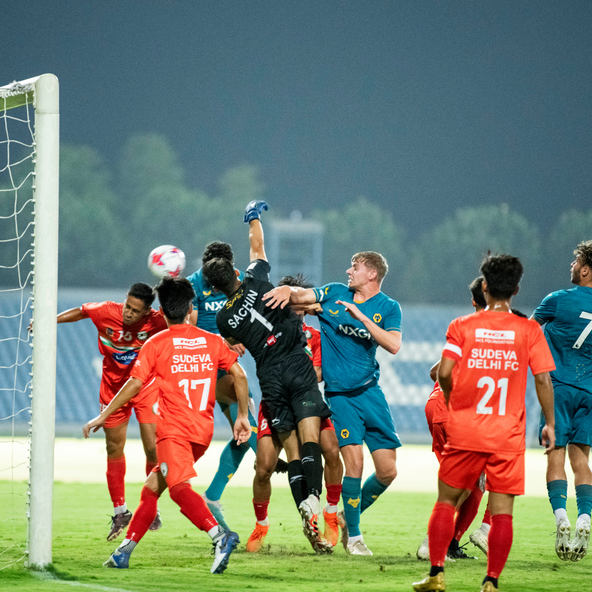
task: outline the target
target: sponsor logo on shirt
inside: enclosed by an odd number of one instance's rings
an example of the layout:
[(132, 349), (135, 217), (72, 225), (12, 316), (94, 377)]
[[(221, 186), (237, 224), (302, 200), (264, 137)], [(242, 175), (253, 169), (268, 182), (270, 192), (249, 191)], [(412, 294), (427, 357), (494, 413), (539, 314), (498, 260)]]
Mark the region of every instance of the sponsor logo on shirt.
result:
[(329, 313), (334, 316), (339, 314), (339, 310), (335, 311), (334, 311), (330, 309), (329, 308)]
[(266, 341), (266, 342), (268, 346), (273, 346), (277, 341), (277, 340), (275, 336), (271, 335), (271, 337), (270, 335)]
[(173, 344), (175, 348), (182, 348), (191, 349), (202, 348), (207, 346), (206, 337), (199, 337), (191, 339), (175, 337), (173, 340)]
[(370, 334), (366, 329), (360, 328), (355, 327), (350, 325), (339, 325), (338, 329), (343, 333), (348, 336), (352, 336), (361, 338), (371, 340), (372, 338)]
[(204, 291), (202, 292), (205, 297), (206, 295), (206, 297), (211, 295), (212, 291), (210, 290), (208, 291)]
[(115, 361), (120, 364), (124, 365), (128, 365), (132, 363), (136, 358), (138, 354), (137, 351), (128, 351), (126, 352), (113, 352), (112, 356)]
[(481, 340), (486, 342), (505, 343), (514, 343), (515, 337), (515, 331), (508, 330), (504, 330), (498, 331), (488, 329), (480, 328), (475, 329), (475, 336), (476, 340)]
[(217, 301), (219, 302), (213, 301), (215, 302), (209, 302), (205, 303), (205, 310), (210, 311), (216, 312), (222, 309), (224, 305), (224, 301)]
[(137, 337), (138, 339), (143, 341), (147, 339), (148, 337), (148, 332), (144, 331), (140, 331), (142, 332), (138, 332)]

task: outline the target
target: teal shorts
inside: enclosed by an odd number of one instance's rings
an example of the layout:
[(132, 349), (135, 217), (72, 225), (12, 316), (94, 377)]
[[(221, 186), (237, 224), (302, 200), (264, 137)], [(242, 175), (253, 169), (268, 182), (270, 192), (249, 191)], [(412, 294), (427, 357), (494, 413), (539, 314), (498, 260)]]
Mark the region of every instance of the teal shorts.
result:
[(362, 392), (346, 393), (326, 392), (326, 398), (332, 413), (332, 418), (340, 447), (351, 445), (361, 445), (364, 441), (371, 452), (381, 449), (394, 449), (401, 446), (401, 442), (397, 434), (392, 416), (384, 395), (377, 383)]
[[(573, 386), (554, 381), (554, 402), (556, 447), (564, 447), (570, 443), (574, 443), (592, 446), (592, 393)], [(545, 418), (541, 411), (539, 434), (539, 441), (541, 441), (541, 433), (545, 423)]]

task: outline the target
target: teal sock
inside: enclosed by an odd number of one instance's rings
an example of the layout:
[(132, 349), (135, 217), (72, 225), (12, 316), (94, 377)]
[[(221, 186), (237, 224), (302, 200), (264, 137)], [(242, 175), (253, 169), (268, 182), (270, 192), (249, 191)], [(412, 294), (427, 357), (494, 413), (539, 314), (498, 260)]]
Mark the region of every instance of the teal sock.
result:
[(578, 512), (578, 516), (583, 514), (592, 515), (592, 486), (587, 484), (582, 484), (575, 487), (576, 496)]
[(238, 446), (234, 440), (230, 440), (226, 445), (220, 457), (220, 461), (218, 469), (212, 482), (205, 493), (206, 497), (211, 501), (219, 501), (225, 488), (230, 479), (238, 468), (249, 447), (245, 444)]
[(549, 500), (552, 506), (553, 512), (559, 509), (566, 509), (567, 491), (568, 484), (566, 480), (555, 480), (547, 483), (547, 488)]
[(374, 472), (365, 482), (362, 489), (361, 512), (362, 513), (377, 500), (380, 495), (389, 487), (381, 483), (377, 478)]
[(361, 534), (359, 527), (361, 510), (360, 511), (361, 493), (361, 479), (357, 478), (353, 478), (345, 476), (343, 479), (342, 490), (342, 496), (344, 508), (345, 519), (347, 524), (349, 536), (360, 536)]

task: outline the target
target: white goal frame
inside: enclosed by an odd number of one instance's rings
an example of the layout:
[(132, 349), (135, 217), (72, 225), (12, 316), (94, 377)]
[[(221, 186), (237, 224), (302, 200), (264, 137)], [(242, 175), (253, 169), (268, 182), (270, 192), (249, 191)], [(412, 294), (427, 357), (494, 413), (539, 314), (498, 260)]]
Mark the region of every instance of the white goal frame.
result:
[(0, 109), (9, 109), (32, 103), (35, 110), (35, 137), (36, 150), (33, 192), (34, 205), (33, 280), (33, 314), (34, 328), (32, 344), (31, 433), (29, 476), (29, 515), (27, 545), (28, 559), (27, 564), (29, 568), (43, 569), (52, 563), (52, 518), (54, 463), (57, 324), (58, 219), (59, 203), (59, 82), (54, 74), (46, 74), (0, 87), (0, 96), (6, 97), (6, 103), (0, 97)]

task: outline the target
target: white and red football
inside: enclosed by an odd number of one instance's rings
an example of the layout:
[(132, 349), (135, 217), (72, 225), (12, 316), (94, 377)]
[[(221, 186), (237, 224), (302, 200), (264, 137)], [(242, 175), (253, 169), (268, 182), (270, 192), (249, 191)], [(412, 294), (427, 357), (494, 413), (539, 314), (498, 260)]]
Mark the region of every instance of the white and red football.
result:
[(182, 250), (172, 245), (162, 245), (152, 250), (148, 258), (148, 268), (157, 277), (162, 278), (166, 276), (173, 277), (179, 276), (184, 270), (186, 262), (185, 256)]

